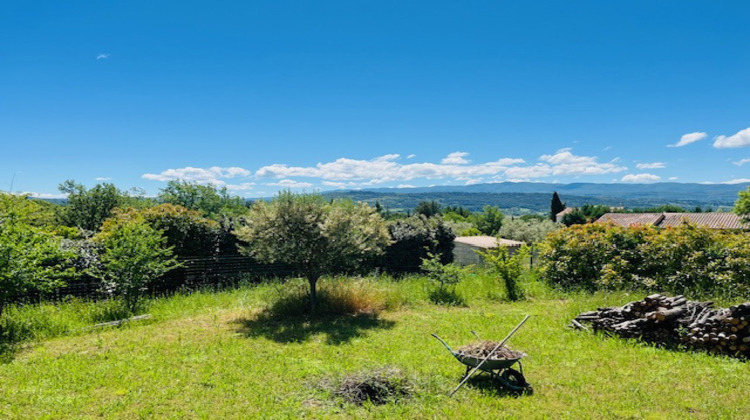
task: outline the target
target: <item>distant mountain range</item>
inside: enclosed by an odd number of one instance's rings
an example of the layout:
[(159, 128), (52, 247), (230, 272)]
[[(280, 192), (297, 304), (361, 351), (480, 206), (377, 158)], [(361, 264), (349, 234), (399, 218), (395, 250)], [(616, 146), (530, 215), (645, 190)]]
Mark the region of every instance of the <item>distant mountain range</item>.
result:
[(585, 204), (599, 204), (629, 208), (641, 208), (672, 204), (691, 209), (697, 206), (715, 209), (727, 209), (732, 207), (738, 196), (738, 192), (747, 189), (750, 183), (736, 184), (700, 184), (678, 183), (628, 184), (605, 184), (585, 183), (559, 184), (522, 182), (518, 183), (507, 182), (462, 186), (443, 186), (408, 188), (383, 188), (363, 190), (325, 192), (324, 195), (333, 198), (347, 198), (372, 204), (376, 202), (393, 211), (404, 211), (413, 209), (420, 201), (434, 200), (443, 205), (462, 206), (474, 211), (479, 210), (485, 205), (496, 205), (511, 214), (537, 213), (549, 211), (551, 195), (556, 190), (567, 206), (579, 206)]
[[(377, 202), (383, 207), (395, 212), (405, 212), (413, 209), (422, 201), (436, 201), (444, 206), (462, 206), (472, 211), (480, 211), (484, 205), (499, 206), (505, 213), (512, 214), (545, 213), (549, 211), (551, 195), (555, 190), (568, 207), (573, 207), (588, 204), (597, 204), (629, 208), (643, 208), (672, 204), (691, 210), (696, 207), (729, 210), (734, 204), (738, 196), (738, 192), (750, 188), (750, 183), (730, 184), (655, 183), (651, 184), (607, 184), (585, 183), (559, 184), (519, 182), (506, 182), (461, 186), (443, 186), (408, 188), (382, 188), (362, 190), (341, 190), (324, 192), (323, 195), (330, 198), (348, 198), (353, 200), (366, 202), (373, 205)], [(64, 204), (66, 199), (46, 199), (57, 204)]]

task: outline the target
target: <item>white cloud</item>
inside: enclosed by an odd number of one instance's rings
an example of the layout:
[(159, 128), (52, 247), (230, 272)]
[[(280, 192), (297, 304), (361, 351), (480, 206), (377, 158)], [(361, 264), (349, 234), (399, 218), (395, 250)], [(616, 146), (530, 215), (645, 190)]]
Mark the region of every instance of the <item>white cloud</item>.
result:
[(464, 183), (466, 185), (473, 185), (481, 183), (483, 180), (483, 178), (468, 178), (470, 179), (466, 179)]
[(654, 162), (650, 163), (640, 163), (636, 165), (637, 170), (638, 169), (662, 169), (666, 167), (666, 164), (662, 162)]
[(669, 147), (681, 147), (701, 140), (707, 137), (707, 133), (703, 132), (691, 132), (693, 133), (688, 133), (681, 136), (680, 141), (675, 144), (666, 146)]
[(96, 56), (96, 60), (104, 59), (108, 59), (110, 56), (110, 54), (108, 53), (100, 53)]
[(552, 172), (551, 166), (544, 164), (536, 164), (538, 165), (523, 167), (514, 167), (507, 169), (504, 173), (505, 176), (512, 179), (521, 179), (538, 178), (550, 176)]
[(750, 178), (738, 178), (740, 179), (735, 179), (723, 182), (720, 183), (724, 184), (735, 184), (746, 183), (750, 183)]
[(97, 177), (96, 176), (95, 181), (109, 181), (113, 179), (110, 177)]
[(67, 194), (61, 193), (46, 193), (26, 192), (13, 193), (19, 195), (27, 195), (34, 198), (45, 199), (63, 199), (67, 198)]
[(342, 182), (356, 182), (360, 186), (367, 184), (372, 185), (395, 181), (405, 181), (420, 178), (432, 179), (486, 176), (500, 174), (513, 165), (524, 163), (523, 159), (504, 158), (496, 161), (472, 165), (467, 165), (426, 163), (417, 163), (401, 164), (394, 161), (393, 155), (388, 155), (370, 160), (361, 160), (345, 158), (340, 158), (332, 162), (319, 163), (313, 167), (296, 167), (283, 164), (273, 164), (261, 168), (254, 174), (260, 178), (288, 178), (297, 177), (318, 178), (325, 181)]
[(247, 183), (235, 184), (226, 184), (225, 186), (227, 190), (232, 191), (243, 191), (253, 189), (256, 184), (252, 182), (245, 182)]
[(223, 186), (227, 183), (221, 179), (229, 179), (239, 177), (246, 177), (251, 175), (251, 172), (243, 168), (237, 167), (221, 167), (216, 166), (208, 168), (203, 168), (187, 167), (176, 169), (168, 169), (158, 174), (153, 174), (149, 173), (142, 175), (142, 178), (152, 180), (164, 182), (175, 180), (179, 180), (191, 182), (195, 182), (199, 184), (211, 184), (219, 186)]
[(333, 187), (338, 188), (343, 188), (347, 187), (347, 184), (342, 182), (334, 182), (328, 181), (324, 181), (321, 183), (325, 186)]
[(287, 188), (308, 188), (313, 186), (313, 184), (306, 182), (300, 182), (295, 180), (289, 179), (283, 179), (279, 181), (280, 182), (265, 184), (271, 186), (277, 186)]
[(455, 164), (459, 165), (464, 164), (468, 164), (470, 161), (464, 158), (470, 154), (466, 152), (454, 152), (449, 154), (441, 160), (441, 163), (445, 165)]
[(541, 155), (540, 160), (547, 163), (550, 167), (551, 175), (599, 175), (624, 171), (626, 167), (615, 165), (616, 159), (608, 163), (598, 163), (596, 157), (574, 155), (569, 147), (558, 151), (553, 155)]
[(679, 180), (678, 179), (678, 177), (674, 176), (667, 178), (671, 181)]
[(414, 185), (406, 184), (400, 184), (396, 187), (399, 188), (415, 188), (415, 186)]
[(750, 127), (745, 129), (738, 132), (731, 136), (723, 136), (723, 135), (716, 137), (713, 146), (716, 148), (734, 148), (750, 146)]
[(383, 162), (385, 162), (397, 160), (401, 156), (398, 154), (388, 154), (375, 158), (374, 161)]
[(741, 166), (745, 164), (746, 163), (750, 163), (750, 158), (744, 158), (738, 161), (732, 162), (733, 164), (737, 166)]
[(292, 166), (278, 163), (262, 167), (254, 175), (259, 178), (274, 178), (278, 179), (301, 178), (320, 179), (324, 186), (340, 188), (359, 188), (391, 182), (418, 179), (443, 179), (468, 183), (475, 183), (487, 178), (497, 181), (505, 179), (521, 179), (525, 180), (555, 176), (599, 175), (626, 171), (627, 167), (617, 164), (618, 159), (601, 163), (596, 157), (575, 155), (570, 148), (559, 150), (554, 154), (540, 156), (540, 162), (529, 166), (520, 166), (526, 163), (522, 158), (505, 158), (483, 163), (470, 163), (465, 152), (455, 152), (450, 154), (439, 163), (422, 162), (404, 163), (397, 162), (398, 155), (387, 155), (368, 160), (341, 158), (331, 162), (322, 162), (312, 166)]
[(640, 174), (628, 174), (622, 177), (621, 182), (639, 183), (643, 183), (656, 182), (661, 179), (659, 176), (647, 173), (642, 173)]
[(412, 159), (416, 157), (416, 155), (415, 154), (411, 154), (406, 157), (408, 159)]

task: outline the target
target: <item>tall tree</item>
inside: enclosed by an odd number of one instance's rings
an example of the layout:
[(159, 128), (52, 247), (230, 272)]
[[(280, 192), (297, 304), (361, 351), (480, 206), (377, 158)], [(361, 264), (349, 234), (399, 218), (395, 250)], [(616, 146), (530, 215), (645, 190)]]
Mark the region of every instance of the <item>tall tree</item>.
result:
[(740, 216), (746, 221), (750, 222), (750, 187), (745, 191), (740, 191), (738, 195), (739, 195), (734, 207), (734, 212)]
[(566, 206), (561, 200), (557, 192), (555, 191), (552, 196), (550, 208), (550, 218), (553, 222), (557, 222), (556, 217), (557, 214), (562, 211), (565, 210)]
[(59, 191), (68, 194), (67, 204), (60, 209), (58, 217), (63, 225), (74, 227), (89, 231), (96, 231), (107, 218), (111, 217), (114, 209), (125, 204), (127, 200), (127, 194), (116, 188), (113, 184), (107, 183), (99, 184), (88, 190), (81, 184), (77, 183), (73, 180), (68, 180), (58, 186)]
[(280, 263), (288, 265), (308, 280), (311, 311), (315, 311), (317, 300), (316, 286), (319, 279), (323, 275), (356, 270), (381, 253), (391, 241), (385, 223), (372, 207), (364, 203), (356, 204), (348, 200), (334, 200), (330, 202), (319, 194), (299, 195), (287, 191), (281, 193), (270, 202), (259, 201), (253, 205), (246, 219), (246, 223), (235, 231), (238, 238), (247, 243), (243, 252), (265, 263)]
[(504, 216), (500, 209), (496, 206), (484, 205), (482, 213), (474, 213), (472, 216), (472, 220), (479, 231), (486, 235), (495, 236), (502, 226)]
[(244, 200), (239, 197), (233, 197), (229, 195), (226, 187), (218, 188), (213, 185), (202, 185), (190, 182), (178, 180), (173, 180), (168, 183), (158, 196), (158, 200), (163, 203), (179, 205), (188, 209), (199, 211), (206, 217), (216, 220), (218, 220), (225, 216), (231, 217), (245, 214), (247, 211)]
[(441, 208), (440, 204), (433, 200), (431, 201), (421, 201), (416, 207), (413, 214), (420, 214), (426, 217), (430, 217), (438, 215), (441, 213)]

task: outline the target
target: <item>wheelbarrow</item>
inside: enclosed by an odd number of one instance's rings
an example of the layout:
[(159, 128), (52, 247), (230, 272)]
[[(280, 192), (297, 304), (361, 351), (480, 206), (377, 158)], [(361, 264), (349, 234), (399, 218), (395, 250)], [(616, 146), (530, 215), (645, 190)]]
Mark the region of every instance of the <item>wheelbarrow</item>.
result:
[[(521, 359), (527, 355), (521, 352), (514, 352), (516, 357), (496, 358), (490, 358), (496, 351), (502, 347), (505, 343), (525, 322), (530, 316), (526, 316), (522, 322), (501, 342), (497, 344), (493, 351), (485, 358), (479, 358), (454, 350), (442, 339), (438, 335), (433, 333), (432, 336), (439, 340), (450, 353), (461, 363), (466, 366), (466, 371), (459, 385), (451, 392), (451, 396), (465, 383), (474, 372), (486, 373), (501, 386), (509, 390), (516, 392), (521, 392), (529, 394), (533, 392), (532, 386), (527, 382), (523, 374), (523, 368)], [(517, 364), (519, 369), (517, 370), (512, 367)], [(478, 336), (473, 330), (472, 332), (479, 340)]]
[[(479, 367), (479, 371), (487, 374), (502, 386), (512, 391), (529, 392), (533, 389), (523, 376), (523, 369), (521, 359), (527, 355), (519, 352), (519, 357), (515, 358), (499, 359), (488, 359), (482, 364), (483, 359), (470, 356), (453, 350), (445, 341), (435, 334), (431, 335), (441, 342), (446, 348), (458, 361), (466, 366), (466, 370), (462, 380), (466, 378), (470, 373), (472, 369)], [(519, 369), (517, 370), (512, 367), (517, 364)]]

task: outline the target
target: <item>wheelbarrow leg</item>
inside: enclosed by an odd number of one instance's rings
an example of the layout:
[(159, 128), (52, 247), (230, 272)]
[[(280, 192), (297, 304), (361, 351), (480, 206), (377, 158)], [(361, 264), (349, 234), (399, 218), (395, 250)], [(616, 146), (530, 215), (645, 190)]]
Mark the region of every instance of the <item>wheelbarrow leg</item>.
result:
[(467, 377), (470, 371), (471, 371), (472, 367), (467, 365), (466, 368), (465, 374), (463, 375), (462, 380)]

